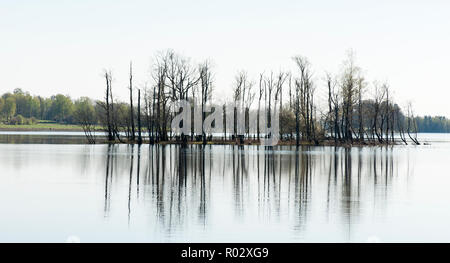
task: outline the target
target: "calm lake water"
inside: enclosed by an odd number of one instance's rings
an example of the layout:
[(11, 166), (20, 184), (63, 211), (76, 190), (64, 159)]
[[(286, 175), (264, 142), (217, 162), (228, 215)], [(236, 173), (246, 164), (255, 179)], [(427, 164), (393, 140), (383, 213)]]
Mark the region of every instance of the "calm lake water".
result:
[(442, 242), (450, 242), (450, 138), (443, 134), (423, 134), (418, 137), (432, 145), (381, 147), (355, 147), (350, 149), (339, 147), (275, 147), (271, 149), (255, 146), (191, 146), (183, 149), (177, 146), (83, 145), (82, 134), (48, 133), (3, 133), (0, 137), (0, 242), (64, 242), (71, 240), (85, 242)]

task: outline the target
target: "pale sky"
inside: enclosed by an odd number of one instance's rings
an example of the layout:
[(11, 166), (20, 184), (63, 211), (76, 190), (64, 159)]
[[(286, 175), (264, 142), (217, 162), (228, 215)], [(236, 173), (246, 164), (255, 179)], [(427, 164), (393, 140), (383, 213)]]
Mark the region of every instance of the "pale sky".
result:
[(403, 106), (408, 100), (413, 102), (417, 114), (450, 115), (449, 91), (450, 37), (450, 1), (416, 1), (412, 0), (384, 1), (285, 1), (218, 1), (212, 0), (190, 1), (146, 1), (80, 0), (76, 1), (52, 0), (42, 1), (0, 0), (0, 94), (20, 87), (34, 95), (49, 96), (60, 92), (74, 97), (87, 96), (98, 99), (102, 98), (105, 84), (102, 75), (103, 69), (112, 69), (115, 79), (113, 90), (124, 102), (127, 98), (128, 63), (133, 60), (136, 85), (141, 85), (149, 80), (149, 70), (155, 53), (169, 48), (190, 58), (196, 63), (208, 58), (214, 62), (216, 97), (222, 98), (228, 95), (235, 73), (240, 70), (246, 70), (256, 81), (259, 73), (263, 71), (293, 70), (294, 66), (291, 57), (295, 55), (307, 56), (313, 65), (318, 90), (325, 90), (325, 84), (322, 79), (325, 71), (337, 73), (348, 49), (355, 50), (358, 65), (362, 67), (368, 80), (388, 81), (397, 101)]

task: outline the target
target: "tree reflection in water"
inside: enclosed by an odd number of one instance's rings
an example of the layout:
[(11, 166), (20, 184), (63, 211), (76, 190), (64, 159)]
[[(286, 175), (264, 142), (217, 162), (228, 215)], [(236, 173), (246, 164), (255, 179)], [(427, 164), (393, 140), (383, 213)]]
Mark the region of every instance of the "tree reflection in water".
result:
[[(356, 147), (352, 148), (332, 147), (286, 147), (194, 145), (182, 148), (176, 145), (128, 146), (127, 154), (118, 154), (118, 145), (109, 145), (107, 148), (105, 173), (104, 214), (107, 218), (112, 205), (111, 200), (114, 194), (113, 187), (116, 179), (128, 175), (128, 223), (132, 219), (136, 203), (143, 204), (149, 216), (155, 218), (163, 231), (170, 233), (191, 224), (205, 228), (209, 228), (211, 212), (227, 212), (226, 218), (232, 218), (238, 222), (253, 220), (255, 224), (281, 222), (288, 223), (291, 229), (300, 233), (307, 226), (309, 217), (317, 213), (328, 222), (332, 220), (338, 220), (345, 226), (347, 238), (351, 239), (351, 228), (358, 220), (363, 206), (371, 206), (382, 211), (389, 198), (392, 180), (399, 175), (397, 159), (392, 147)], [(411, 173), (408, 159), (406, 173)]]

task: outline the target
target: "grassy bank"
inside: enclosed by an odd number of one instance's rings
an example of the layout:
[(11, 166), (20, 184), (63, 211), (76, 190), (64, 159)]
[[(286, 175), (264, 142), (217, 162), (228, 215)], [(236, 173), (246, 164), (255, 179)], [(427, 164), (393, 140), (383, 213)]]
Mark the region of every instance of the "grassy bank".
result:
[[(0, 124), (0, 131), (83, 131), (82, 127), (80, 125), (68, 124), (63, 124), (45, 121), (39, 121), (38, 123), (34, 124), (14, 125), (4, 124)], [(99, 130), (102, 128), (100, 127), (99, 127), (95, 130)]]

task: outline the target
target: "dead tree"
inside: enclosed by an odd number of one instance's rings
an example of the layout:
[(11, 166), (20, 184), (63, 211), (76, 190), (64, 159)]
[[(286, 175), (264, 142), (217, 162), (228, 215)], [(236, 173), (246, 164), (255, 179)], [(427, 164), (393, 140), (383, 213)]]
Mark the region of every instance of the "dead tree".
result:
[(339, 93), (335, 90), (337, 85), (336, 81), (331, 74), (327, 73), (326, 78), (327, 85), (328, 91), (328, 105), (329, 111), (328, 116), (330, 129), (330, 133), (331, 133), (335, 143), (336, 145), (338, 138), (339, 140), (341, 139), (340, 135), (339, 126), (338, 121), (339, 123)]
[(155, 85), (153, 89), (153, 114), (154, 123), (156, 127), (151, 127), (154, 129), (155, 137), (155, 142), (164, 141), (168, 141), (167, 130), (167, 119), (166, 115), (167, 111), (167, 104), (170, 98), (169, 93), (170, 92), (166, 92), (167, 82), (168, 61), (170, 56), (171, 52), (165, 53), (160, 53), (156, 56), (155, 61), (156, 61), (152, 75), (153, 80), (154, 78)]
[(138, 107), (137, 111), (138, 125), (138, 144), (142, 144), (142, 135), (141, 118), (141, 108), (140, 104), (141, 100), (140, 89), (138, 89)]
[(294, 112), (295, 116), (296, 128), (296, 146), (299, 146), (300, 144), (300, 90), (301, 84), (300, 84), (298, 79), (296, 79), (295, 82), (295, 99), (294, 106), (295, 110)]
[[(115, 107), (114, 99), (112, 89), (112, 77), (111, 77), (109, 85), (109, 89), (110, 105), (111, 110), (110, 113), (111, 117), (111, 121), (113, 136), (115, 139), (116, 137), (119, 142), (123, 142), (120, 137), (118, 125), (117, 115)], [(111, 73), (108, 74), (111, 76)]]
[(104, 107), (106, 114), (106, 128), (108, 141), (113, 141), (114, 139), (113, 126), (112, 121), (110, 99), (112, 77), (110, 72), (105, 71), (106, 89), (105, 103)]
[(364, 142), (364, 124), (362, 99), (363, 93), (364, 84), (364, 80), (361, 76), (357, 81), (358, 105), (358, 123), (359, 129), (358, 134), (360, 142)]
[[(288, 110), (294, 112), (294, 117), (295, 115), (295, 110), (293, 101), (292, 86), (292, 76), (293, 75), (289, 74), (289, 79), (288, 83), (289, 89), (289, 105)], [(293, 133), (291, 129), (290, 136), (291, 141), (293, 138)]]
[(385, 87), (386, 91), (386, 96), (385, 109), (386, 127), (385, 134), (385, 138), (386, 144), (389, 144), (389, 135), (390, 117), (389, 119), (390, 112), (390, 108), (389, 91), (389, 86), (386, 85)]
[(258, 107), (257, 112), (257, 140), (261, 139), (260, 138), (260, 123), (259, 119), (260, 115), (261, 102), (263, 94), (264, 94), (263, 81), (263, 74), (264, 73), (260, 74), (259, 89)]
[[(383, 143), (383, 139), (382, 136), (383, 135), (378, 132), (378, 121), (380, 114), (381, 102), (383, 101), (385, 94), (386, 90), (383, 85), (381, 89), (378, 84), (375, 81), (374, 86), (374, 103), (373, 101), (374, 107), (372, 129), (373, 134), (377, 137), (379, 143)], [(382, 133), (382, 123), (380, 129)]]
[(147, 125), (147, 129), (149, 138), (149, 143), (153, 144), (153, 136), (152, 131), (153, 123), (152, 116), (153, 118), (151, 111), (152, 113), (152, 106), (151, 99), (153, 95), (149, 91), (147, 85), (145, 85), (144, 90), (144, 104), (145, 120)]
[[(416, 145), (420, 145), (420, 143), (417, 138), (417, 124), (415, 119), (414, 114), (412, 107), (412, 103), (408, 103), (407, 116), (407, 132), (409, 137)], [(410, 134), (414, 132), (414, 136)]]
[(346, 141), (353, 142), (353, 138), (352, 134), (354, 133), (353, 128), (353, 112), (355, 104), (357, 100), (357, 87), (358, 77), (360, 74), (360, 69), (355, 64), (353, 51), (348, 52), (348, 57), (346, 61), (344, 61), (344, 67), (341, 82), (341, 87), (343, 103), (343, 119), (342, 117), (343, 125), (343, 136)]
[[(168, 96), (173, 102), (179, 100), (188, 100), (188, 96), (190, 89), (196, 86), (200, 79), (196, 74), (196, 70), (191, 64), (188, 59), (180, 56), (176, 54), (172, 51), (169, 51), (165, 57), (167, 66), (166, 75), (167, 81), (166, 85), (170, 91)], [(181, 134), (182, 139), (186, 141), (185, 134)]]
[[(208, 61), (205, 61), (204, 63), (199, 66), (200, 77), (201, 89), (201, 104), (202, 118), (201, 122), (202, 126), (202, 139), (204, 146), (206, 143), (206, 134), (204, 128), (204, 121), (206, 117), (206, 113), (204, 112), (204, 108), (209, 100), (211, 96), (212, 92), (212, 76), (210, 68)], [(217, 110), (219, 109), (214, 109)]]
[(399, 133), (400, 139), (406, 144), (404, 145), (408, 145), (405, 134), (404, 127), (404, 120), (405, 119), (401, 118), (401, 112), (400, 108), (396, 107), (394, 110), (395, 113), (394, 113), (396, 117), (397, 127)]
[(254, 101), (256, 94), (253, 90), (254, 84), (253, 86), (253, 82), (250, 82), (250, 85), (247, 87), (246, 91), (244, 104), (245, 118), (245, 122), (246, 128), (247, 138), (250, 138), (250, 115), (251, 107)]
[(301, 115), (303, 122), (303, 127), (302, 136), (304, 140), (310, 141), (315, 140), (315, 131), (314, 104), (314, 89), (312, 79), (311, 66), (307, 58), (299, 56), (293, 58), (299, 70), (300, 76), (295, 82), (296, 88), (296, 94), (299, 105), (297, 105), (300, 116)]
[(338, 140), (342, 140), (341, 139), (339, 124), (339, 92), (336, 91), (337, 82), (333, 76), (327, 72), (326, 79), (328, 91), (328, 103), (329, 111), (330, 127), (334, 127), (331, 129), (331, 133), (335, 143), (336, 144)]
[(240, 103), (241, 110), (243, 110), (244, 118), (244, 133), (247, 133), (247, 137), (249, 137), (250, 131), (250, 109), (255, 97), (255, 94), (253, 90), (254, 84), (252, 81), (249, 81), (248, 76), (246, 72), (242, 71), (240, 75), (242, 82), (242, 88), (241, 92), (242, 96), (242, 100)]
[(240, 143), (243, 143), (243, 137), (245, 135), (240, 133), (242, 132), (238, 129), (241, 128), (238, 124), (240, 120), (238, 118), (238, 111), (242, 113), (243, 106), (244, 108), (243, 102), (245, 98), (245, 89), (248, 81), (246, 72), (242, 71), (239, 71), (235, 77), (235, 80), (233, 90), (233, 97), (235, 108), (234, 106), (233, 113), (233, 135), (234, 139), (240, 138)]
[[(282, 106), (283, 90), (283, 86), (285, 82), (289, 75), (289, 74), (284, 72), (280, 72), (277, 77), (276, 83), (275, 84), (276, 88), (275, 97), (275, 102), (278, 102), (279, 104), (279, 110), (278, 114), (281, 114), (282, 112)], [(283, 126), (280, 126), (279, 131), (279, 135), (281, 140), (283, 137)]]
[(132, 72), (132, 62), (130, 62), (130, 66), (129, 81), (130, 100), (130, 118), (131, 134), (129, 140), (130, 138), (132, 142), (133, 141), (135, 140), (135, 129), (134, 118), (133, 99), (133, 90), (132, 81), (133, 77)]
[[(269, 76), (265, 77), (261, 76), (262, 77), (261, 82), (264, 89), (266, 107), (267, 111), (265, 117), (267, 121), (267, 125), (272, 128), (272, 102), (273, 102), (272, 98), (274, 98), (275, 103), (277, 103), (281, 103), (278, 100), (281, 95), (283, 85), (287, 78), (288, 74), (284, 72), (280, 72), (277, 76), (272, 71)], [(281, 104), (278, 106), (280, 110), (281, 113)], [(277, 104), (275, 104), (274, 107), (276, 110)], [(261, 96), (261, 90), (260, 92), (260, 98)], [(266, 136), (270, 136), (267, 133)]]

